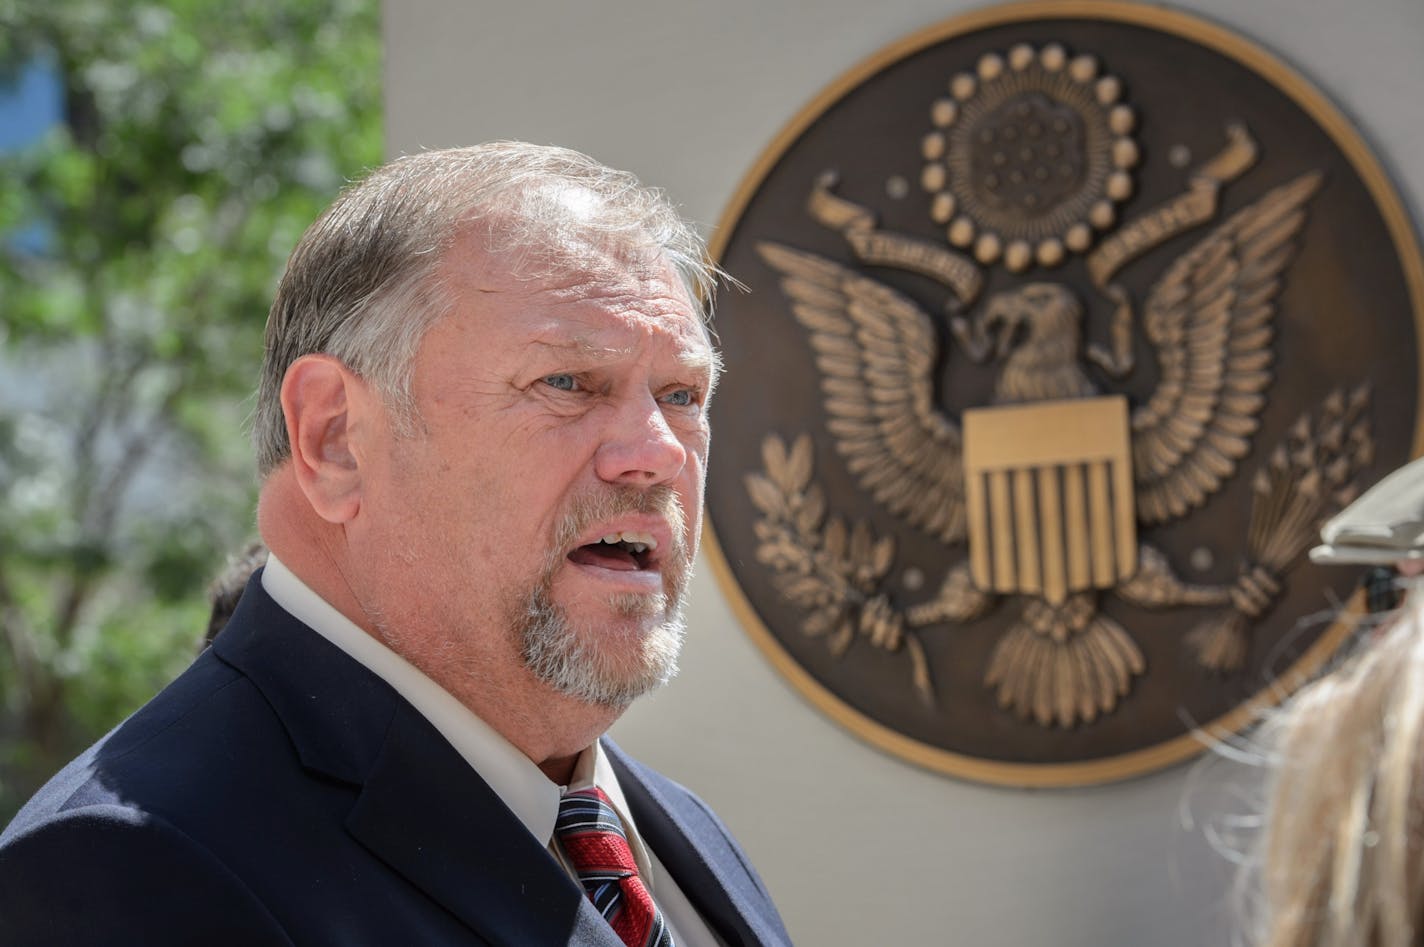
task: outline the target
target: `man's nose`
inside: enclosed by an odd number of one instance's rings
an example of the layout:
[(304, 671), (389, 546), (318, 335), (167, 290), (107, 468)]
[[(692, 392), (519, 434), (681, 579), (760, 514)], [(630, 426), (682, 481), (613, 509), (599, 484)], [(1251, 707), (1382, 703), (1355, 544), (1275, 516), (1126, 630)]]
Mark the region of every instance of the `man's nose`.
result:
[(605, 482), (644, 485), (669, 482), (677, 477), (687, 461), (687, 448), (671, 428), (659, 402), (651, 395), (622, 402), (604, 433), (604, 437), (595, 457), (596, 473)]

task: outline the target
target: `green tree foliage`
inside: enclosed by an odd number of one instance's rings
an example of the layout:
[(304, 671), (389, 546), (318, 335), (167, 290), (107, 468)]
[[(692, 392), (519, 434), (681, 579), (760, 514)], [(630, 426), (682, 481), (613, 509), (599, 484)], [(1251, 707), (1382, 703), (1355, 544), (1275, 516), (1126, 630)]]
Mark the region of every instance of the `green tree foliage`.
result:
[(244, 427), (257, 374), (266, 309), (281, 267), (300, 234), (345, 182), (381, 159), (378, 0), (162, 0), (0, 0), (0, 83), (13, 82), (28, 62), (53, 68), (63, 85), (65, 122), (30, 148), (0, 157), (0, 823), (57, 766), (149, 696), (192, 658), (206, 622), (205, 585), (251, 532), (255, 479)]

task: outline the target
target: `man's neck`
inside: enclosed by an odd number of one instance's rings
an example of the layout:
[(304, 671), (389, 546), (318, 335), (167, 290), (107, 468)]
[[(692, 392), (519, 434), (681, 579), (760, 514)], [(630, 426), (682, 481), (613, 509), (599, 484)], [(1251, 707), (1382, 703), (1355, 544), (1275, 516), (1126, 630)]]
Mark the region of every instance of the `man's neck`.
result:
[(568, 786), (572, 781), (572, 776), (579, 758), (579, 754), (546, 760), (538, 765), (539, 769), (554, 783), (561, 786)]
[(601, 737), (622, 714), (622, 708), (591, 704), (556, 693), (523, 669), (504, 680), (496, 681), (484, 676), (453, 674), (451, 664), (437, 661), (425, 664), (409, 655), (404, 656), (527, 756), (556, 784), (565, 785), (579, 754)]

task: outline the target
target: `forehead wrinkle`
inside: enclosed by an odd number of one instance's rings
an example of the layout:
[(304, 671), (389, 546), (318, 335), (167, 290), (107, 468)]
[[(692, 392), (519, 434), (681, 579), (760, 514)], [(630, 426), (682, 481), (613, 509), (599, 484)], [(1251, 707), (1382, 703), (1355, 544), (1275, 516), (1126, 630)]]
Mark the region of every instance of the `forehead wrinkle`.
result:
[(701, 326), (702, 321), (696, 308), (678, 286), (655, 280), (645, 282), (627, 281), (615, 286), (604, 280), (579, 278), (565, 284), (535, 283), (516, 283), (512, 285), (501, 285), (495, 282), (467, 280), (465, 290), (477, 296), (502, 296), (525, 300), (540, 300), (559, 307), (576, 305), (580, 303), (594, 303), (608, 311), (630, 317), (640, 322), (657, 323), (667, 319), (687, 315)]
[[(590, 358), (635, 357), (644, 345), (670, 346), (678, 363), (693, 367), (704, 367), (715, 357), (705, 328), (695, 314), (688, 311), (685, 302), (674, 297), (653, 298), (641, 293), (593, 296), (579, 295), (559, 301), (558, 305), (571, 307), (572, 320), (546, 313), (547, 318), (534, 332), (530, 344), (550, 350), (567, 351)], [(580, 303), (593, 303), (596, 313), (581, 314)]]
[(684, 297), (656, 283), (650, 284), (627, 283), (615, 286), (603, 281), (593, 281), (572, 284), (564, 287), (546, 287), (538, 294), (557, 304), (570, 304), (582, 302), (594, 302), (610, 310), (654, 318), (691, 312), (691, 308)]
[(691, 301), (681, 281), (668, 262), (660, 257), (648, 259), (627, 259), (614, 255), (601, 254), (572, 260), (569, 268), (525, 280), (516, 275), (516, 280), (529, 286), (531, 294), (542, 294), (556, 301), (598, 300), (620, 308), (636, 309), (649, 306), (660, 309), (667, 304), (676, 309), (685, 309)]
[(580, 335), (571, 338), (554, 341), (549, 341), (538, 339), (531, 340), (529, 344), (533, 347), (558, 352), (573, 352), (578, 358), (595, 361), (616, 359), (634, 354), (635, 347), (629, 346), (622, 347), (595, 343), (585, 336)]
[(499, 255), (477, 246), (463, 254), (449, 253), (440, 265), (443, 281), (456, 298), (468, 293), (471, 299), (499, 295), (560, 306), (589, 301), (647, 322), (686, 315), (705, 330), (706, 316), (668, 261), (660, 256), (630, 259), (604, 252), (586, 256), (571, 256), (566, 266), (526, 273), (518, 266), (498, 266)]
[[(637, 356), (638, 345), (620, 346), (596, 343), (582, 334), (571, 338), (554, 341), (535, 339), (528, 343), (531, 347), (558, 353), (573, 353), (576, 358), (590, 362), (611, 361)], [(714, 382), (720, 373), (721, 361), (720, 354), (709, 347), (681, 348), (673, 357), (681, 370), (695, 374), (706, 373)]]
[(495, 267), (462, 265), (453, 257), (446, 260), (445, 275), (457, 299), (467, 293), (469, 300), (499, 296), (530, 303), (531, 335), (524, 344), (536, 351), (559, 353), (590, 362), (611, 361), (634, 356), (641, 342), (618, 345), (620, 329), (616, 326), (589, 326), (581, 315), (569, 321), (549, 310), (570, 308), (571, 314), (579, 312), (578, 303), (589, 303), (623, 323), (622, 330), (632, 328), (672, 342), (680, 370), (705, 373), (714, 385), (721, 368), (721, 357), (714, 347), (701, 311), (669, 267), (655, 266), (582, 267), (526, 279), (516, 272)]

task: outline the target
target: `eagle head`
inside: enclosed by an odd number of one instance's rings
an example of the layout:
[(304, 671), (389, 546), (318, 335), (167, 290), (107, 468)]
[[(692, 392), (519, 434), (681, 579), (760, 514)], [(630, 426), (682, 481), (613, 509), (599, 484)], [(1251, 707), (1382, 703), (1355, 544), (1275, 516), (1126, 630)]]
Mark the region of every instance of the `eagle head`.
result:
[(1080, 361), (1082, 305), (1066, 286), (1048, 283), (1032, 283), (991, 297), (971, 328), (981, 351), (987, 352), (992, 343), (994, 353), (1002, 365), (994, 396), (995, 403), (1017, 403), (1094, 395), (1096, 389), (1084, 372)]
[(1074, 344), (1078, 337), (1082, 314), (1082, 306), (1069, 289), (1055, 283), (1030, 283), (991, 297), (975, 321), (974, 334), (987, 346), (991, 341), (996, 356), (1001, 359), (1022, 346), (1044, 343)]

